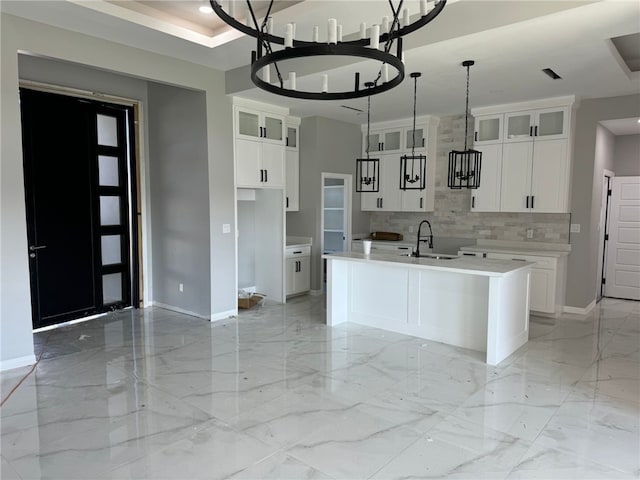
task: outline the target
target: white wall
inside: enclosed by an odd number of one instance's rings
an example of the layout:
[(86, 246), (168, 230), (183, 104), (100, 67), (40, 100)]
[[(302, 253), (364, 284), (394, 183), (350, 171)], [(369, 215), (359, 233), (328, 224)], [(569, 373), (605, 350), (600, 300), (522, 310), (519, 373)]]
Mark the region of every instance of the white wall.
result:
[(614, 169), (616, 176), (640, 176), (640, 135), (621, 135), (615, 137)]
[[(33, 361), (29, 282), (19, 106), (18, 97), (18, 51), (76, 63), (136, 77), (185, 87), (205, 92), (208, 142), (207, 148), (209, 189), (211, 273), (211, 315), (213, 319), (223, 318), (236, 312), (235, 239), (232, 234), (222, 234), (222, 224), (232, 224), (231, 232), (235, 231), (235, 213), (232, 138), (231, 102), (224, 94), (224, 74), (213, 69), (7, 15), (0, 14), (0, 126), (0, 369), (10, 368)], [(148, 190), (148, 173), (144, 164), (143, 179), (143, 194)]]

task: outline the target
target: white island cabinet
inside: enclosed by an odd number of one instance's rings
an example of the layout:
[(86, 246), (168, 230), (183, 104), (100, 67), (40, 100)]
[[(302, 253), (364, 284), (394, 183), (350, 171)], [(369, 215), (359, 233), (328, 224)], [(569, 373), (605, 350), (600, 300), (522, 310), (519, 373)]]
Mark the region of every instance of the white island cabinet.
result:
[(486, 363), (495, 366), (528, 341), (529, 323), (529, 288), (531, 263), (463, 257), (447, 260), (408, 257), (395, 254), (376, 254), (345, 253), (323, 256), (327, 261), (327, 325), (351, 322), (384, 329), (478, 351), (486, 352)]

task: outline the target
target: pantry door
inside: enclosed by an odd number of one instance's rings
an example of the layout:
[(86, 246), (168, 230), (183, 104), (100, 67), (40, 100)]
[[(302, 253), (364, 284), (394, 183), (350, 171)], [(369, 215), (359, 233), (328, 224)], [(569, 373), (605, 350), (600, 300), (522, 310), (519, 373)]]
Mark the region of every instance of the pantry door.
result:
[(39, 328), (127, 306), (132, 305), (130, 235), (132, 222), (131, 185), (135, 184), (129, 177), (132, 142), (127, 126), (132, 124), (132, 107), (105, 104), (85, 99), (23, 88), (20, 92), (22, 122), (28, 245), (31, 285), (33, 328)]
[(613, 177), (611, 184), (611, 216), (608, 230), (609, 242), (607, 249), (607, 257), (604, 296), (611, 297), (636, 300), (640, 300), (640, 177), (636, 176), (628, 177)]

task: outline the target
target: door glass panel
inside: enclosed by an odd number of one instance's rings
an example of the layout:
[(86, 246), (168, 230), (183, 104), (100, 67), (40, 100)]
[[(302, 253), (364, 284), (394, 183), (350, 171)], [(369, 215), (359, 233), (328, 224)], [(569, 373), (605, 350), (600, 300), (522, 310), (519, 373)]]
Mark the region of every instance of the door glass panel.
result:
[(564, 112), (561, 110), (552, 112), (542, 113), (539, 116), (539, 125), (538, 136), (559, 135), (563, 134), (564, 116)]
[(507, 134), (509, 138), (530, 137), (530, 129), (531, 123), (529, 114), (525, 114), (523, 115), (516, 115), (508, 117), (507, 121), (508, 123), (508, 130)]
[(238, 111), (238, 124), (239, 134), (246, 135), (255, 137), (259, 137), (259, 115), (251, 113), (242, 111)]
[(386, 151), (393, 150), (400, 150), (401, 131), (395, 131), (393, 132), (389, 132), (385, 133), (384, 148)]
[[(380, 134), (373, 134), (369, 135), (369, 152), (375, 152), (380, 151), (381, 147), (380, 143)], [(365, 147), (365, 151), (367, 147), (367, 145), (366, 144)]]
[[(491, 119), (486, 119), (478, 121), (478, 141), (499, 140), (500, 118), (493, 118)], [(528, 132), (528, 125), (527, 127), (527, 134)]]
[(116, 157), (100, 155), (98, 158), (99, 162), (99, 186), (119, 186), (118, 158)]
[[(424, 132), (422, 128), (420, 128), (415, 130), (415, 148), (420, 148), (425, 146), (424, 136)], [(408, 149), (414, 148), (414, 143), (413, 145), (414, 137), (414, 131), (410, 128), (406, 133), (406, 144)]]
[(103, 235), (101, 239), (102, 265), (106, 265), (115, 264), (121, 263), (121, 235)]
[(117, 131), (117, 121), (116, 117), (97, 114), (97, 130), (98, 144), (102, 146), (118, 146)]
[(281, 119), (274, 118), (266, 116), (265, 118), (265, 122), (266, 138), (274, 140), (282, 140), (282, 123), (283, 123)]
[(107, 274), (102, 276), (103, 282), (103, 303), (108, 304), (122, 301), (122, 273), (114, 273), (112, 274)]
[(290, 147), (297, 147), (297, 129), (291, 127), (287, 127), (287, 145)]
[(100, 223), (102, 226), (113, 225), (120, 225), (120, 197), (114, 196), (100, 196)]

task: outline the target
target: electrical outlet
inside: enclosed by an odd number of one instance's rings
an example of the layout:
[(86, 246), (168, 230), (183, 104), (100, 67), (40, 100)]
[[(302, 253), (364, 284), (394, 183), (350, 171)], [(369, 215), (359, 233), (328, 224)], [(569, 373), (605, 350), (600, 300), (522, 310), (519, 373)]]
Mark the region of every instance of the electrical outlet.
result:
[(179, 286), (179, 291), (182, 292), (184, 291), (184, 287), (183, 283), (180, 283)]
[(527, 238), (529, 239), (533, 238), (534, 229), (527, 229), (526, 234)]
[(570, 224), (570, 232), (573, 233), (580, 233), (581, 229), (581, 225), (579, 224)]

